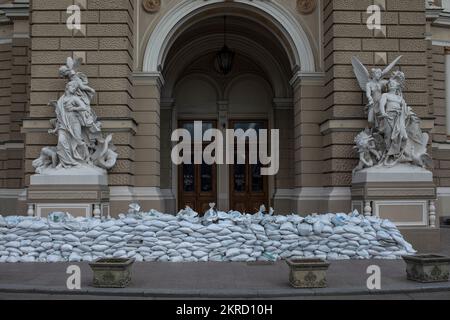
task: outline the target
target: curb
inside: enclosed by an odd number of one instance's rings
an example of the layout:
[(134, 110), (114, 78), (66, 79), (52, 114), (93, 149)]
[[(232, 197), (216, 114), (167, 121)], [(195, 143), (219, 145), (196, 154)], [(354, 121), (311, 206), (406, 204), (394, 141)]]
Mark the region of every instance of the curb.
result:
[(162, 298), (266, 298), (281, 298), (310, 297), (349, 296), (369, 295), (380, 296), (390, 294), (428, 293), (435, 292), (448, 292), (450, 297), (450, 287), (443, 285), (438, 285), (431, 287), (422, 287), (411, 289), (388, 289), (375, 291), (371, 290), (352, 289), (338, 290), (334, 288), (316, 289), (282, 290), (259, 290), (255, 289), (243, 290), (227, 290), (217, 291), (205, 289), (194, 290), (184, 289), (179, 290), (171, 289), (132, 289), (128, 288), (120, 289), (102, 289), (90, 287), (85, 289), (70, 291), (60, 287), (42, 287), (20, 286), (0, 286), (0, 293), (25, 294), (42, 294), (76, 296), (81, 296), (85, 295), (94, 296), (99, 296), (147, 298), (149, 297)]

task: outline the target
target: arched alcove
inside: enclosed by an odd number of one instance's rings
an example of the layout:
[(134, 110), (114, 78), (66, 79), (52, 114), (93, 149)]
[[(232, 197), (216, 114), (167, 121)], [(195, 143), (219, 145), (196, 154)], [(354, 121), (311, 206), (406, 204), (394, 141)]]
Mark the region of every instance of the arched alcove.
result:
[[(149, 74), (160, 74), (164, 81), (160, 91), (162, 101), (164, 105), (161, 109), (161, 137), (168, 137), (173, 129), (191, 125), (195, 120), (207, 122), (207, 126), (219, 128), (223, 133), (229, 128), (252, 126), (269, 129), (277, 129), (281, 125), (294, 120), (293, 105), (293, 89), (290, 81), (295, 72), (316, 72), (314, 54), (307, 34), (302, 26), (286, 9), (271, 1), (238, 1), (228, 2), (212, 0), (208, 1), (182, 1), (161, 17), (149, 36), (143, 59), (143, 72)], [(233, 199), (233, 182), (237, 179), (235, 166), (218, 165), (209, 171), (215, 180), (207, 183), (217, 187), (207, 195), (202, 194), (202, 181), (208, 174), (203, 172), (202, 166), (193, 168), (172, 165), (166, 161), (161, 161), (161, 186), (170, 186), (179, 208), (189, 204), (201, 212), (211, 202), (215, 202), (221, 210), (235, 209)], [(258, 200), (270, 206), (278, 180), (283, 180), (283, 187), (288, 188), (294, 171), (292, 161), (284, 161), (280, 168), (281, 176), (264, 177), (264, 192), (253, 198), (252, 191), (240, 198), (239, 209), (248, 208), (249, 212), (255, 209)], [(236, 54), (231, 72), (226, 75), (220, 73), (215, 62), (217, 54), (226, 42), (227, 46)], [(292, 145), (293, 126), (283, 127), (285, 139), (279, 142), (282, 150), (287, 150)], [(170, 145), (161, 144), (161, 159), (169, 159)], [(251, 166), (246, 168), (247, 190), (254, 179)], [(192, 182), (199, 187), (194, 191), (182, 184), (188, 179), (199, 179)], [(247, 197), (250, 202), (242, 204)], [(188, 175), (184, 175), (185, 170), (190, 170)], [(226, 38), (224, 33), (226, 20)]]
[(273, 1), (256, 1), (236, 0), (231, 3), (220, 0), (198, 1), (184, 0), (167, 12), (161, 19), (148, 37), (143, 58), (142, 68), (143, 72), (158, 72), (164, 69), (168, 53), (173, 44), (182, 33), (193, 24), (200, 22), (202, 18), (222, 15), (226, 12), (235, 11), (234, 15), (244, 17), (250, 20), (261, 21), (260, 26), (273, 35), (283, 47), (288, 56), (292, 71), (298, 68), (304, 72), (316, 72), (314, 54), (308, 35), (300, 23), (283, 7)]

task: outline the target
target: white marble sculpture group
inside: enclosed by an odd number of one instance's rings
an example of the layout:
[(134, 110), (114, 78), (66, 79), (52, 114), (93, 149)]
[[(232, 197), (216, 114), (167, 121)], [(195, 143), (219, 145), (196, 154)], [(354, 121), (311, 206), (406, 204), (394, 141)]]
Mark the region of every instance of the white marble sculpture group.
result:
[(392, 167), (401, 163), (407, 163), (421, 167), (431, 167), (432, 161), (426, 150), (429, 138), (428, 134), (422, 132), (419, 118), (407, 104), (403, 97), (403, 90), (405, 83), (405, 74), (400, 71), (394, 71), (388, 81), (385, 78), (402, 57), (397, 58), (385, 69), (372, 69), (370, 74), (366, 67), (354, 56), (352, 60), (354, 72), (361, 88), (366, 94), (368, 102), (366, 109), (368, 116), (369, 127), (355, 137), (356, 149), (359, 154), (359, 163), (354, 172), (377, 166), (384, 167)]
[(75, 61), (69, 57), (65, 65), (59, 69), (59, 74), (68, 81), (65, 88), (65, 93), (57, 101), (53, 101), (48, 104), (54, 107), (57, 118), (50, 121), (53, 127), (49, 132), (57, 136), (58, 142), (56, 147), (44, 147), (41, 152), (40, 157), (32, 162), (37, 174), (48, 174), (69, 169), (84, 170), (94, 170), (99, 173), (103, 173), (115, 165), (118, 155), (112, 142), (112, 134), (104, 138), (101, 129), (101, 123), (97, 120), (97, 116), (91, 108), (91, 101), (95, 94), (95, 90), (88, 86), (88, 80), (86, 75), (76, 70), (80, 64), (80, 60)]

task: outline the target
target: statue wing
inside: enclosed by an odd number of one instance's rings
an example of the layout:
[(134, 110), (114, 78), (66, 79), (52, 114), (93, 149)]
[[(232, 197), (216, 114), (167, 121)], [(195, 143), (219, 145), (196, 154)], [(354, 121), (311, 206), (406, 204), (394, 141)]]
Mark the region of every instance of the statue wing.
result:
[(74, 67), (74, 62), (72, 58), (70, 57), (68, 57), (66, 63), (67, 66), (71, 71)]
[(365, 93), (367, 91), (366, 87), (370, 77), (369, 73), (367, 69), (361, 62), (357, 57), (352, 57), (352, 61), (353, 69), (359, 84), (361, 88)]
[(396, 65), (402, 57), (403, 56), (400, 56), (398, 57), (388, 66), (383, 70), (383, 76), (387, 75)]

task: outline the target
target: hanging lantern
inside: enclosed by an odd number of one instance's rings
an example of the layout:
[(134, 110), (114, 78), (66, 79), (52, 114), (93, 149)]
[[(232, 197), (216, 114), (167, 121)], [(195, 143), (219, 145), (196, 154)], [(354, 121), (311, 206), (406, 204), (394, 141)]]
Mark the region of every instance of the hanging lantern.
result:
[(232, 69), (235, 53), (233, 52), (225, 45), (219, 52), (217, 55), (218, 65), (223, 75), (226, 75), (230, 73)]
[(232, 70), (235, 53), (228, 48), (226, 44), (226, 17), (224, 17), (224, 45), (222, 49), (218, 52), (217, 57), (217, 63), (220, 70), (223, 75), (225, 75), (229, 74)]

